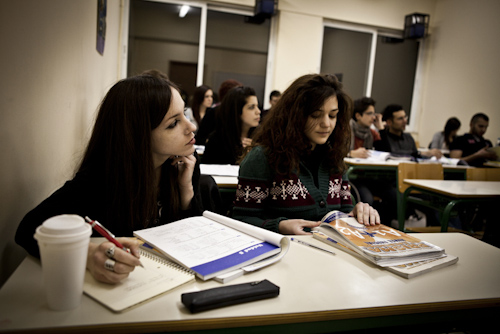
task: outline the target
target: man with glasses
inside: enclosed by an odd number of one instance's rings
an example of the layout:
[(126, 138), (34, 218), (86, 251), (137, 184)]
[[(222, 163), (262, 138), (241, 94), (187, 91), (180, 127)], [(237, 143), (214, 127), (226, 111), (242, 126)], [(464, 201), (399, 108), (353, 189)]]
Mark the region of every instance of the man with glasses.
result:
[(414, 140), (411, 134), (404, 132), (407, 124), (408, 118), (402, 106), (395, 104), (389, 104), (384, 110), (382, 120), (386, 122), (386, 129), (380, 132), (381, 140), (375, 143), (375, 149), (380, 151), (391, 152), (392, 155), (396, 156), (417, 158), (434, 156), (438, 159), (442, 157), (442, 152), (438, 149), (432, 149), (421, 152), (418, 151)]
[[(382, 119), (386, 122), (386, 129), (380, 132), (381, 140), (375, 143), (375, 148), (380, 151), (390, 152), (392, 156), (405, 157), (411, 157), (414, 161), (418, 158), (436, 156), (437, 160), (443, 156), (439, 149), (432, 149), (422, 152), (418, 151), (414, 140), (410, 133), (404, 133), (408, 119), (406, 113), (401, 105), (393, 104), (389, 104), (384, 110)], [(391, 195), (385, 198), (386, 207), (389, 213), (389, 217), (393, 219), (397, 216), (396, 213), (397, 194), (395, 179), (386, 184), (388, 191)], [(436, 214), (432, 209), (421, 208), (420, 210), (424, 213), (427, 219), (427, 225), (432, 226), (439, 226)], [(414, 216), (420, 220), (421, 217), (415, 212)]]
[(382, 130), (383, 128), (381, 117), (383, 115), (375, 113), (375, 100), (368, 97), (364, 97), (354, 101), (353, 115), (350, 121), (351, 131), (351, 144), (350, 151), (348, 156), (355, 158), (368, 158), (370, 155), (369, 149), (373, 149), (374, 142), (380, 140), (380, 135), (378, 131), (372, 128), (373, 124), (377, 129)]

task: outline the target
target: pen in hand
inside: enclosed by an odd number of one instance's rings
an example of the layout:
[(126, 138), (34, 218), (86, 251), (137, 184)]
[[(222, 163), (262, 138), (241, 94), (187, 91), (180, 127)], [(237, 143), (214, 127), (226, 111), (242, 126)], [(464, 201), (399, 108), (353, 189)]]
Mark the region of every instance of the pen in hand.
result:
[[(96, 220), (92, 220), (87, 215), (84, 220), (91, 225), (93, 229), (94, 229), (102, 236), (119, 248), (129, 253), (131, 252), (119, 242), (117, 241), (112, 233)], [(140, 266), (144, 268), (144, 266), (140, 262)]]

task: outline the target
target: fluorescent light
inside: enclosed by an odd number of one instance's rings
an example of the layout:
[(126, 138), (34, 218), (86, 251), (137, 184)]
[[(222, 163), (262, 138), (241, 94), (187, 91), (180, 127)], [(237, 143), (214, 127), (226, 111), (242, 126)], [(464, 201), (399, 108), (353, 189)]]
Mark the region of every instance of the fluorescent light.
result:
[(182, 5), (179, 12), (179, 17), (184, 18), (188, 12), (190, 8), (190, 6), (186, 5)]

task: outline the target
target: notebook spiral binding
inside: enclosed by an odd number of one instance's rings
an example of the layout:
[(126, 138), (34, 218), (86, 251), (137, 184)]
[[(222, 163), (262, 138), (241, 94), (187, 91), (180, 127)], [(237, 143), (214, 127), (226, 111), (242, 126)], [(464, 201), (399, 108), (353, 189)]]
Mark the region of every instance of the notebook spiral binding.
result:
[(141, 255), (153, 260), (159, 263), (173, 268), (180, 271), (195, 275), (195, 272), (188, 268), (183, 267), (182, 265), (178, 264), (158, 255), (151, 253), (151, 252), (144, 249), (140, 249)]

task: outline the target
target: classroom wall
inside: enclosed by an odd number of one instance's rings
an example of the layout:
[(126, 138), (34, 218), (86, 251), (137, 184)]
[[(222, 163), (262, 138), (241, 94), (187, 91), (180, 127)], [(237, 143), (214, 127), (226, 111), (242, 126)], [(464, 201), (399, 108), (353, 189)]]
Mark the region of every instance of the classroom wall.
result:
[(120, 0), (107, 0), (107, 19), (106, 42), (103, 57), (96, 50), (97, 0), (27, 0), (7, 1), (1, 0), (0, 5), (0, 32), (1, 54), (0, 71), (3, 77), (0, 83), (0, 168), (0, 283), (1, 286), (27, 253), (14, 242), (15, 229), (24, 215), (71, 177), (89, 134), (95, 111), (103, 95), (118, 78), (118, 48), (120, 21)]
[(443, 129), (447, 119), (452, 116), (458, 117), (462, 125), (459, 134), (468, 133), (470, 120), (473, 114), (481, 111), (490, 117), (489, 127), (485, 135), (495, 145), (497, 140), (500, 136), (500, 113), (497, 96), (500, 85), (500, 43), (497, 35), (500, 30), (500, 22), (497, 17), (500, 12), (500, 0), (480, 0), (472, 2), (465, 0), (438, 0), (435, 16), (431, 17), (432, 33), (428, 41), (424, 78), (424, 89), (422, 99), (422, 107), (418, 134), (423, 145), (429, 145), (434, 133)]

